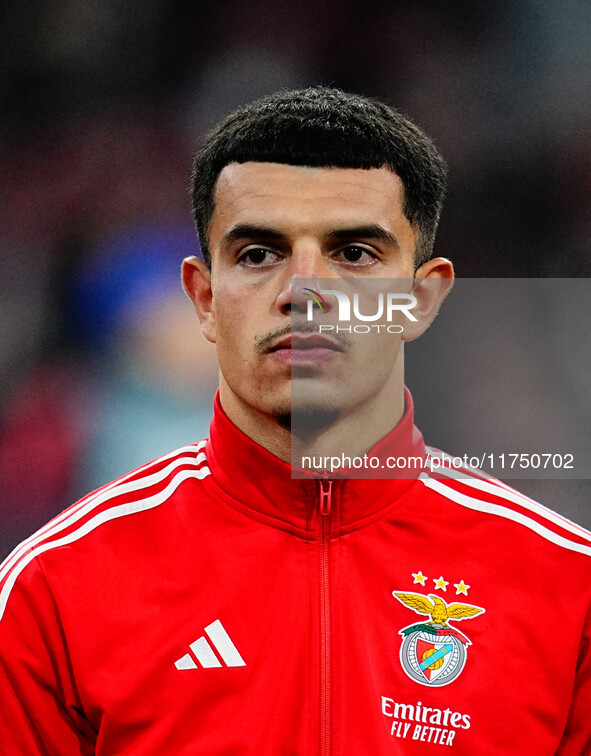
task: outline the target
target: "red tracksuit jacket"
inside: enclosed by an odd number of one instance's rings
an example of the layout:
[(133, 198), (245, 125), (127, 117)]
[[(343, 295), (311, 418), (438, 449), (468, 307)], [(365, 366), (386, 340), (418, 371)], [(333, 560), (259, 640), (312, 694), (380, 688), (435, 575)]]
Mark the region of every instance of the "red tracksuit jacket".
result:
[[(582, 756), (591, 753), (591, 652), (590, 647), (591, 535), (500, 483), (478, 476), (432, 475), (427, 467), (406, 480), (291, 480), (289, 467), (234, 428), (218, 405), (209, 441), (185, 447), (138, 470), (81, 500), (20, 546), (0, 571), (0, 752), (6, 756), (95, 754), (120, 756), (334, 754), (380, 756), (448, 753), (464, 756), (513, 754)], [(411, 404), (399, 426), (376, 447), (377, 452), (428, 454), (413, 424)]]

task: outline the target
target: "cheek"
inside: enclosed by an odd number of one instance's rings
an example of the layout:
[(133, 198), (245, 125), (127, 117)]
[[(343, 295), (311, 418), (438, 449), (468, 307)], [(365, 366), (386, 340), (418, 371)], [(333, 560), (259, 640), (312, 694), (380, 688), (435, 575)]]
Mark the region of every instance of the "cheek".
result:
[(218, 338), (222, 336), (235, 343), (239, 340), (243, 340), (245, 344), (250, 346), (252, 342), (262, 335), (264, 328), (262, 322), (265, 309), (265, 299), (257, 289), (242, 285), (236, 287), (227, 285), (217, 287), (214, 299), (214, 308)]
[(375, 335), (366, 334), (358, 337), (355, 358), (356, 363), (359, 369), (351, 372), (351, 383), (357, 383), (361, 394), (371, 386), (376, 387), (381, 386), (392, 374), (397, 361), (400, 357), (401, 337), (397, 334), (379, 333)]
[(228, 293), (219, 297), (220, 304), (215, 306), (216, 338), (219, 362), (232, 370), (240, 369), (240, 366), (246, 364), (251, 360), (253, 352), (253, 345), (257, 338), (252, 316), (252, 306), (246, 297), (232, 296)]

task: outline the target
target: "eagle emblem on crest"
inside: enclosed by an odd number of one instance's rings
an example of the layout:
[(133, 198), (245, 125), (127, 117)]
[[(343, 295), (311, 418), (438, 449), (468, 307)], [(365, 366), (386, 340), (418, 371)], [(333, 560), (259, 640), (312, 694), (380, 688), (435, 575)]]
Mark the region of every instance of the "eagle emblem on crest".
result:
[(455, 602), (447, 603), (440, 597), (433, 594), (426, 595), (412, 592), (393, 591), (392, 595), (403, 605), (417, 613), (430, 618), (430, 622), (425, 622), (408, 626), (399, 631), (403, 638), (400, 650), (400, 657), (402, 668), (409, 677), (420, 684), (431, 686), (440, 686), (448, 684), (457, 678), (465, 666), (467, 655), (467, 647), (472, 643), (465, 635), (447, 622), (451, 620), (463, 620), (475, 617), (485, 612), (484, 608), (470, 604)]

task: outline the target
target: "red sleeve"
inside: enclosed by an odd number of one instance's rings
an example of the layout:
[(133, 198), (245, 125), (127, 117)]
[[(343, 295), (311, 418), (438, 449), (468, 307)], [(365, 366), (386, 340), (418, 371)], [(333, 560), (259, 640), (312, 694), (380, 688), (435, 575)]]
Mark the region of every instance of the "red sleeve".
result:
[(0, 622), (0, 753), (4, 756), (74, 756), (94, 753), (95, 734), (84, 716), (82, 706), (76, 693), (66, 645), (55, 606), (40, 566), (33, 562), (23, 570), (10, 591), (10, 572), (0, 584), (0, 610), (4, 609)]
[(582, 637), (573, 693), (567, 724), (560, 744), (555, 756), (580, 756), (591, 754), (591, 609), (590, 607)]

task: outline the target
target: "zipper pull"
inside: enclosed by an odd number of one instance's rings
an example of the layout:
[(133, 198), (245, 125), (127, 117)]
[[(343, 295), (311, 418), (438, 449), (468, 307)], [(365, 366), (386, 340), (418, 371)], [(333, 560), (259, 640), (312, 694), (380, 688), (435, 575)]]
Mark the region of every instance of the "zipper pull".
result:
[(333, 481), (324, 479), (319, 481), (320, 487), (320, 496), (319, 511), (321, 516), (330, 516), (332, 504), (332, 489)]

